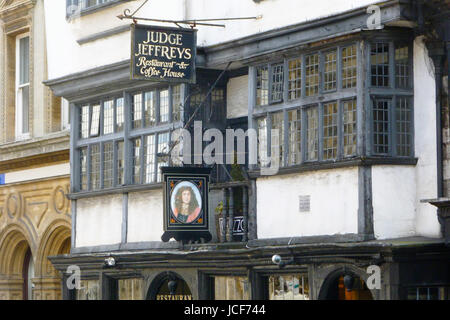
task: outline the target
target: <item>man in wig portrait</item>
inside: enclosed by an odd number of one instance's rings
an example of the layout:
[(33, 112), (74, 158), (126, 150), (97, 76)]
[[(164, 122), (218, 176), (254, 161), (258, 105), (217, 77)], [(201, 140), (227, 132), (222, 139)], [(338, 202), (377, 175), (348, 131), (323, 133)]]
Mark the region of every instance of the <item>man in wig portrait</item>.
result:
[(178, 189), (175, 195), (175, 208), (172, 207), (173, 213), (178, 221), (184, 223), (191, 223), (195, 221), (198, 217), (200, 213), (201, 209), (199, 205), (196, 197), (193, 190), (191, 186), (183, 186)]

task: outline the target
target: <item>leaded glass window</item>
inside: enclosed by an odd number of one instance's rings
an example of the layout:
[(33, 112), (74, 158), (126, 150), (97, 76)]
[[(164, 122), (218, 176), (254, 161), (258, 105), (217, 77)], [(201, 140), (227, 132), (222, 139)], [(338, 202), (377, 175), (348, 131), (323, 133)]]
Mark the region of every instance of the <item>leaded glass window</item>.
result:
[(289, 71), (288, 92), (288, 96), (289, 100), (293, 100), (297, 99), (301, 97), (302, 87), (302, 60), (303, 59), (299, 58), (298, 59), (290, 60), (288, 65), (289, 67)]
[(342, 48), (342, 89), (352, 88), (356, 87), (357, 79), (357, 61), (356, 44), (350, 46)]
[(396, 136), (397, 156), (411, 156), (412, 152), (412, 125), (413, 127), (412, 118), (412, 109), (410, 103), (410, 99), (405, 97), (397, 97), (396, 102)]
[(323, 160), (336, 159), (337, 155), (338, 145), (338, 104), (335, 102), (323, 104)]
[(327, 51), (324, 55), (324, 91), (329, 91), (334, 90), (336, 89), (337, 79), (337, 52), (338, 51), (335, 50), (328, 52)]
[(375, 43), (371, 45), (371, 82), (372, 86), (381, 87), (387, 87), (390, 85), (389, 80), (389, 43)]
[(314, 54), (306, 57), (305, 68), (306, 72), (306, 76), (305, 91), (306, 96), (312, 96), (318, 94), (319, 90), (319, 56), (318, 54)]
[(306, 109), (306, 122), (307, 126), (306, 131), (307, 149), (306, 160), (318, 160), (318, 106), (313, 106)]
[(266, 105), (268, 104), (269, 90), (268, 91), (269, 87), (268, 66), (261, 66), (256, 69), (256, 104), (257, 106)]
[(397, 88), (409, 88), (410, 73), (409, 50), (409, 45), (397, 45), (395, 49), (395, 63), (396, 85)]
[(289, 136), (289, 150), (288, 165), (293, 165), (300, 164), (301, 160), (301, 109), (297, 109), (288, 111), (289, 131), (288, 138)]
[(272, 118), (272, 129), (276, 131), (271, 132), (271, 146), (272, 150), (271, 155), (271, 159), (278, 158), (279, 167), (284, 166), (284, 116), (283, 112), (279, 112), (271, 114)]
[(357, 130), (356, 124), (357, 124), (356, 100), (343, 101), (343, 150), (344, 156), (352, 156), (356, 154)]
[(379, 154), (389, 154), (389, 107), (390, 101), (385, 99), (375, 99), (373, 107), (373, 139), (374, 153)]

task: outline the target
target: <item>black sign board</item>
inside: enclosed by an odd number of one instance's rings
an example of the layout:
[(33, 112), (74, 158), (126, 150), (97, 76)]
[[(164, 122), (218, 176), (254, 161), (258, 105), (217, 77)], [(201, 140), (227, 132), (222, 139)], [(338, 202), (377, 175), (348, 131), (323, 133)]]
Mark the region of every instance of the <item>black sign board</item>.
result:
[(155, 81), (195, 83), (196, 31), (195, 29), (175, 28), (132, 24), (131, 27), (132, 46), (131, 55), (131, 79), (142, 79)]
[(163, 177), (164, 187), (164, 233), (161, 239), (166, 242), (173, 238), (178, 241), (199, 240), (211, 241), (211, 235), (209, 231), (208, 197), (210, 168), (188, 167), (161, 167)]

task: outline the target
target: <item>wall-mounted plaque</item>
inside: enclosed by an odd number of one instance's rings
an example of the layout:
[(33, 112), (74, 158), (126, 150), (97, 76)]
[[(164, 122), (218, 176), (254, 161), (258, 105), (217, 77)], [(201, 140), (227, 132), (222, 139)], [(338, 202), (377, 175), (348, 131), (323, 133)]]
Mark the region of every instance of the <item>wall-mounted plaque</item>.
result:
[(211, 241), (211, 235), (209, 232), (208, 201), (208, 187), (211, 168), (185, 167), (162, 167), (162, 171), (164, 186), (164, 233), (161, 239), (166, 242), (173, 238), (179, 241), (186, 240), (198, 240)]
[(195, 83), (196, 32), (196, 29), (176, 28), (142, 25), (133, 24), (131, 27), (132, 46), (131, 55), (131, 79), (142, 79), (155, 81)]

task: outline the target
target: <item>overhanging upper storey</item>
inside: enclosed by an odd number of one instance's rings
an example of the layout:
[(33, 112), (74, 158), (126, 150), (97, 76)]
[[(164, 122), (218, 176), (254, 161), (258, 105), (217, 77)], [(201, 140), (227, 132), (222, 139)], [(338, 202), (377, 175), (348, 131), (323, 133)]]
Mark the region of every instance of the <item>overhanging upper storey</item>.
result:
[[(256, 60), (262, 57), (266, 59), (269, 54), (278, 55), (283, 54), (284, 51), (301, 50), (308, 47), (308, 44), (350, 34), (358, 33), (369, 28), (368, 22), (371, 16), (364, 7), (316, 20), (310, 21), (257, 34), (216, 45), (198, 48), (196, 65), (201, 68), (216, 69), (225, 69), (229, 62), (232, 62), (230, 69), (235, 70), (249, 65)], [(129, 68), (129, 60), (105, 65), (86, 71), (71, 74), (60, 78), (48, 80), (44, 83), (51, 87), (55, 94), (73, 100), (97, 93), (104, 93), (108, 90), (114, 90), (125, 85), (130, 85)], [(415, 25), (413, 21), (415, 9), (409, 2), (396, 0), (379, 3), (380, 13), (380, 28), (391, 26), (402, 26), (411, 27)], [(140, 82), (133, 81), (133, 85), (139, 86)]]

